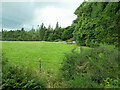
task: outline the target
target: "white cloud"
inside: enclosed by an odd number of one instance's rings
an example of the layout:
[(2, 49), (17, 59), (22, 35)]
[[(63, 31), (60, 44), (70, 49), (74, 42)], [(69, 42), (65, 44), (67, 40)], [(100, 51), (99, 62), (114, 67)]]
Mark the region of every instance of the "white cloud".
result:
[(27, 30), (30, 29), (28, 30), (32, 29), (32, 26), (34, 25), (28, 24), (23, 24), (22, 28), (23, 27), (26, 31), (27, 28)]
[[(33, 24), (34, 27), (38, 26), (36, 25), (41, 25), (39, 24), (44, 23), (47, 28), (49, 24), (54, 27), (55, 27), (57, 21), (61, 27), (65, 27), (71, 25), (73, 20), (76, 18), (76, 15), (74, 15), (74, 12), (77, 8), (84, 0), (2, 0), (2, 2), (24, 2), (22, 3), (6, 3), (4, 6), (5, 15), (4, 16), (5, 19), (3, 19), (4, 21), (4, 28), (16, 28), (12, 26), (10, 26), (10, 24), (11, 20), (12, 22), (11, 24), (17, 27), (18, 29), (18, 26), (22, 28), (23, 27), (27, 29), (28, 30), (30, 30)], [(30, 3), (23, 3), (25, 2), (32, 2)], [(8, 5), (12, 5), (11, 7)], [(36, 2), (38, 3), (33, 3)], [(46, 3), (41, 3), (44, 2)], [(10, 17), (12, 16), (13, 18)], [(9, 12), (11, 13), (8, 13)], [(13, 13), (15, 14), (12, 14)], [(23, 14), (20, 14), (21, 13)]]
[(16, 30), (18, 29), (10, 28), (0, 28), (0, 32), (1, 31), (3, 30), (1, 29), (9, 31), (12, 30)]
[[(34, 16), (35, 18), (33, 22), (38, 25), (39, 23), (39, 26), (42, 22), (44, 23), (47, 28), (49, 24), (53, 26), (54, 28), (56, 24), (56, 22), (59, 22), (59, 24), (61, 27), (65, 27), (71, 25), (73, 20), (77, 17), (74, 15), (74, 12), (80, 4), (81, 3), (85, 0), (50, 0), (48, 1), (53, 1), (57, 2), (61, 4), (61, 8), (60, 6), (47, 6), (41, 9), (42, 8), (39, 8), (35, 9), (35, 16)], [(63, 8), (62, 6), (63, 4)]]
[(50, 24), (55, 27), (56, 23), (56, 22), (60, 22), (58, 23), (63, 27), (67, 26), (72, 24), (72, 20), (75, 19), (75, 15), (72, 15), (73, 11), (69, 9), (63, 9), (54, 7), (50, 7), (48, 6), (42, 9), (39, 9), (39, 8), (35, 10), (35, 18), (33, 22), (37, 24), (41, 24), (42, 22), (46, 25), (44, 26), (48, 26)]

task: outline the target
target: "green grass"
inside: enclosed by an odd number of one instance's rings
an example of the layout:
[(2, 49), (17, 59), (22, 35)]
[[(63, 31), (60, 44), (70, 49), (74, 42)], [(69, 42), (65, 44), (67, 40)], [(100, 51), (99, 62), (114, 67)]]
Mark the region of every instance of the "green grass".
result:
[[(77, 46), (73, 44), (67, 44), (54, 42), (36, 41), (2, 41), (2, 52), (5, 53), (5, 57), (7, 57), (9, 61), (9, 64), (14, 64), (19, 66), (25, 69), (25, 67), (28, 71), (31, 70), (38, 72), (35, 74), (39, 75), (39, 73), (43, 78), (47, 85), (47, 88), (60, 88), (62, 87), (61, 83), (63, 83), (63, 81), (61, 77), (61, 72), (58, 70), (61, 68), (61, 64), (63, 61), (65, 57), (65, 53), (70, 53), (73, 48), (77, 47), (75, 51), (76, 51), (80, 52), (80, 48)], [(39, 72), (39, 58), (41, 58), (42, 71), (40, 74)], [(89, 49), (84, 47), (83, 46), (84, 50), (88, 50)]]
[[(39, 58), (41, 58), (42, 70), (45, 71), (57, 72), (61, 66), (61, 63), (64, 57), (64, 53), (68, 53), (76, 46), (72, 45), (62, 44), (54, 42), (47, 42), (41, 41), (43, 42), (32, 41), (34, 42), (30, 41), (3, 41), (2, 44), (2, 50), (6, 55), (7, 59), (8, 57), (9, 59), (10, 64), (15, 64), (20, 66), (29, 67), (35, 70), (38, 70), (39, 72)], [(76, 49), (79, 51), (79, 48)]]

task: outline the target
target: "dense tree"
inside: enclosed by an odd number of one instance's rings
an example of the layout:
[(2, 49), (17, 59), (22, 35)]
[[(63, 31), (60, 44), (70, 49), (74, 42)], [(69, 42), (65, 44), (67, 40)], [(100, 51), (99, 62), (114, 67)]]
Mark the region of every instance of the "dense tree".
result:
[(36, 39), (35, 30), (33, 26), (32, 25), (32, 29), (26, 33), (29, 34), (27, 36), (29, 37), (28, 40), (33, 41)]
[(42, 41), (44, 38), (45, 33), (46, 29), (43, 23), (42, 23), (39, 30), (40, 40)]
[(113, 44), (117, 46), (118, 44), (118, 33), (120, 24), (119, 22), (120, 14), (117, 13), (120, 13), (120, 2), (108, 2), (110, 3), (106, 2), (85, 2), (82, 4), (76, 9), (75, 14), (77, 15), (77, 19), (75, 21), (74, 19), (75, 26), (76, 24), (75, 29), (73, 33), (74, 38), (76, 39), (79, 45), (85, 45), (89, 46), (93, 44), (100, 43), (100, 42), (104, 43), (104, 42), (109, 44)]
[(4, 31), (3, 29), (2, 34), (2, 40), (15, 41), (20, 41), (27, 40), (27, 34), (25, 30), (24, 29), (23, 27), (21, 30), (11, 31), (13, 30), (8, 31)]
[(54, 28), (52, 40), (62, 39), (61, 38), (61, 34), (62, 36), (63, 29), (60, 27), (59, 26), (58, 21), (56, 24), (55, 30)]
[(49, 42), (48, 38), (50, 35), (51, 32), (52, 34), (52, 29), (50, 25), (49, 26), (48, 28), (45, 32), (45, 34), (43, 40), (46, 41), (48, 40)]
[(40, 27), (39, 24), (37, 28), (36, 31), (32, 25), (32, 29), (28, 31), (25, 31), (23, 27), (21, 30), (13, 30), (15, 31), (11, 30), (9, 31), (3, 30), (2, 31), (2, 40), (5, 41), (39, 41), (43, 40), (48, 41), (52, 41), (53, 31), (53, 30), (49, 24), (49, 27), (47, 28), (45, 27), (43, 23), (42, 23)]
[(63, 28), (63, 32), (61, 38), (63, 39), (61, 40), (66, 40), (72, 38), (73, 36), (73, 34), (72, 34), (74, 30), (75, 26), (74, 28), (74, 25), (70, 26), (69, 26), (65, 28)]

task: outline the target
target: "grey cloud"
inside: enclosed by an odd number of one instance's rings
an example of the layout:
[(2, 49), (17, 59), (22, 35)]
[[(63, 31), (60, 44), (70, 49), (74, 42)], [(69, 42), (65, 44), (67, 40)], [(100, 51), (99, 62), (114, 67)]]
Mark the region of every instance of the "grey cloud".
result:
[(5, 2), (7, 3), (3, 3), (2, 6), (2, 25), (4, 29), (4, 27), (7, 28), (5, 27), (10, 28), (16, 28), (20, 26), (21, 24), (22, 26), (24, 22), (30, 22), (33, 18), (33, 14), (34, 8), (30, 5), (28, 4), (30, 3), (15, 3)]
[(43, 2), (42, 3), (38, 2), (3, 2), (2, 5), (2, 27), (5, 28), (16, 28), (14, 29), (19, 28), (23, 27), (22, 26), (22, 25), (27, 24), (33, 23), (32, 22), (34, 18), (34, 12), (36, 8), (40, 8), (40, 9), (48, 5), (56, 5), (57, 7), (58, 3), (49, 3), (45, 2), (47, 3)]
[[(69, 3), (70, 1), (68, 0), (68, 3), (60, 2), (2, 2), (2, 27), (5, 28), (15, 29), (19, 29), (23, 27), (23, 25), (29, 26), (29, 27), (36, 24), (36, 23), (33, 22), (36, 17), (35, 16), (35, 11), (36, 9), (40, 9), (41, 10), (47, 6), (52, 6), (56, 8), (67, 9), (72, 9), (74, 8), (73, 5), (74, 7), (73, 3)], [(37, 23), (36, 27), (39, 24), (43, 23), (41, 22), (42, 23)], [(74, 12), (72, 14), (71, 12), (71, 17), (72, 17)], [(26, 28), (28, 30), (32, 28)], [(41, 19), (43, 19), (42, 17)], [(41, 15), (40, 16), (41, 18)]]

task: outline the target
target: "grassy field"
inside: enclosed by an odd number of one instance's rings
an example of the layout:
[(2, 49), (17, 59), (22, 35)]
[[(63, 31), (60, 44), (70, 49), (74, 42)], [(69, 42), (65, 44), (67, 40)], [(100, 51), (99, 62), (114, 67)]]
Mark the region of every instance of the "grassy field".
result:
[(50, 88), (53, 87), (57, 87), (61, 86), (59, 85), (54, 86), (54, 85), (50, 83), (52, 82), (53, 84), (54, 80), (57, 84), (62, 82), (59, 81), (61, 77), (60, 78), (60, 74), (59, 70), (61, 66), (61, 64), (64, 59), (65, 52), (66, 53), (70, 53), (73, 48), (77, 47), (76, 50), (76, 51), (80, 52), (80, 48), (79, 47), (72, 44), (59, 43), (55, 42), (51, 42), (37, 41), (2, 41), (2, 51), (8, 59), (9, 60), (9, 64), (13, 64), (16, 65), (29, 69), (36, 71), (38, 74), (39, 72), (39, 58), (41, 58), (41, 61), (42, 71), (41, 75), (46, 78), (47, 81), (45, 82), (49, 85), (46, 87)]
[[(22, 70), (27, 70), (27, 73), (31, 72), (32, 74), (30, 75), (36, 75), (33, 77), (37, 77), (42, 81), (44, 81), (46, 88), (62, 88), (69, 87), (69, 85), (69, 84), (73, 86), (71, 87), (74, 87), (74, 84), (79, 86), (82, 87), (80, 83), (84, 83), (84, 79), (89, 78), (89, 76), (86, 76), (82, 78), (85, 78), (81, 81), (76, 79), (75, 80), (71, 82), (72, 79), (70, 77), (70, 81), (66, 81), (65, 79), (66, 78), (62, 76), (64, 72), (66, 75), (66, 72), (69, 71), (66, 67), (68, 64), (68, 66), (72, 65), (74, 66), (73, 64), (69, 62), (66, 64), (64, 62), (63, 68), (67, 70), (67, 71), (61, 71), (59, 70), (62, 66), (61, 62), (62, 63), (65, 57), (65, 53), (71, 53), (71, 50), (75, 48), (76, 46), (76, 51), (79, 52), (80, 52), (80, 48), (74, 44), (70, 44), (54, 42), (36, 41), (2, 41), (2, 52), (5, 53), (5, 57), (7, 57), (9, 61), (8, 63), (14, 65), (20, 66)], [(95, 54), (96, 56), (95, 57), (99, 57), (97, 60), (102, 62), (97, 62), (99, 63), (96, 62), (92, 65), (97, 64), (96, 67), (99, 66), (104, 65), (100, 63), (106, 63), (105, 60), (109, 60), (109, 58), (105, 57), (105, 59), (103, 58), (99, 58), (102, 56), (98, 55), (98, 56), (94, 53), (98, 52), (98, 50), (90, 54), (91, 53), (74, 53), (75, 57), (81, 55), (81, 54), (84, 56), (88, 54), (90, 55), (90, 57), (88, 61), (90, 61), (91, 56), (93, 57), (93, 61), (94, 60), (94, 55), (92, 56), (92, 54)], [(95, 79), (97, 75), (103, 75), (97, 70), (103, 70), (103, 71), (105, 74), (104, 69), (106, 72), (106, 67), (103, 68), (105, 69), (93, 68), (93, 69), (97, 71), (93, 72), (91, 68), (90, 72), (89, 75), (91, 75), (90, 73), (95, 73), (94, 77)], [(41, 74), (39, 71), (39, 58), (41, 58), (42, 69)], [(89, 52), (90, 48), (83, 47), (83, 52), (85, 49), (85, 52)], [(78, 61), (80, 59), (84, 61), (85, 62), (87, 62), (85, 58), (81, 59), (81, 57), (78, 57)], [(71, 67), (72, 71), (74, 71), (77, 69), (75, 68)], [(110, 49), (115, 47), (112, 46), (106, 47)], [(107, 84), (103, 83), (102, 84), (104, 88), (105, 85), (105, 88)], [(89, 80), (86, 82), (93, 83), (95, 82), (93, 81), (89, 81)], [(79, 64), (78, 62), (77, 66), (81, 66), (80, 62)], [(76, 76), (76, 72), (72, 74)], [(114, 53), (110, 55), (113, 56), (111, 55), (115, 56)], [(108, 76), (107, 76), (104, 79), (105, 81)], [(107, 55), (104, 51), (104, 53), (107, 57)], [(76, 61), (76, 58), (72, 59)], [(97, 73), (99, 74), (96, 74), (96, 72), (99, 72)], [(118, 79), (114, 79), (117, 80), (118, 82)], [(109, 52), (111, 51), (106, 51)], [(68, 54), (71, 55), (73, 54)], [(112, 61), (111, 58), (110, 60)], [(64, 86), (67, 85), (68, 85), (68, 86)], [(69, 57), (71, 58), (71, 56)], [(102, 59), (103, 61), (101, 61)], [(89, 68), (89, 64), (88, 67)], [(80, 68), (76, 68), (78, 69)], [(106, 73), (105, 75), (107, 75)], [(114, 58), (113, 59), (114, 61)], [(78, 76), (79, 78), (79, 75)]]
[[(42, 70), (46, 71), (50, 71), (55, 73), (56, 72), (58, 71), (61, 65), (61, 63), (64, 57), (64, 53), (68, 53), (76, 46), (72, 45), (65, 44), (53, 42), (45, 42), (41, 41), (43, 42), (32, 41), (34, 42), (30, 41), (3, 41), (2, 44), (2, 50), (6, 55), (7, 58), (9, 58), (9, 62), (12, 64), (21, 65), (19, 66), (29, 67), (35, 70), (38, 70), (39, 72), (39, 58), (41, 58)], [(76, 49), (79, 51), (79, 48)]]

